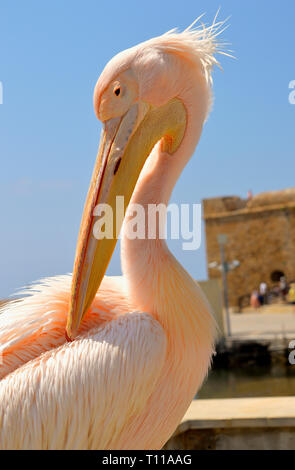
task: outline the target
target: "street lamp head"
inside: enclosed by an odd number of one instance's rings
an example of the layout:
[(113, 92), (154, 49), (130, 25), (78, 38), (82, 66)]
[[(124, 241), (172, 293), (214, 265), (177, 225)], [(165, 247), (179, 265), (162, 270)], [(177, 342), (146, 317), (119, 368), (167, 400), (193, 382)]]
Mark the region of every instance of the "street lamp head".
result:
[(226, 234), (219, 234), (218, 233), (217, 238), (219, 245), (223, 245), (227, 244), (228, 238)]
[(208, 265), (208, 267), (212, 269), (217, 268), (218, 268), (218, 262), (216, 261), (212, 261), (214, 262), (210, 262)]

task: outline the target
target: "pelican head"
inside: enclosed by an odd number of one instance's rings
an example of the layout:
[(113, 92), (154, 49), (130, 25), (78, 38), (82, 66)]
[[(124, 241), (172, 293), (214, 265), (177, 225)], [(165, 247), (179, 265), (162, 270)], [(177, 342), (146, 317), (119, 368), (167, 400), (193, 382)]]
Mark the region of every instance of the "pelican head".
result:
[(104, 124), (93, 174), (83, 214), (78, 240), (73, 274), (71, 298), (67, 326), (67, 336), (71, 339), (76, 336), (80, 323), (91, 304), (102, 280), (113, 252), (117, 239), (116, 235), (111, 238), (98, 238), (94, 232), (94, 226), (98, 218), (94, 208), (99, 204), (107, 204), (112, 210), (112, 223), (114, 227), (114, 234), (118, 234), (122, 223), (116, 216), (116, 196), (123, 196), (125, 210), (129, 202), (142, 169), (155, 144), (159, 143), (161, 152), (179, 161), (179, 166), (184, 166), (192, 153), (196, 142), (186, 153), (178, 151), (186, 135), (188, 121), (192, 113), (192, 104), (184, 98), (190, 92), (192, 83), (196, 84), (197, 118), (201, 128), (206, 118), (210, 105), (210, 73), (212, 65), (217, 63), (213, 55), (216, 50), (216, 36), (221, 24), (217, 23), (209, 28), (201, 29), (189, 29), (181, 33), (172, 31), (120, 53), (107, 64), (97, 82), (94, 93), (94, 106), (97, 117)]

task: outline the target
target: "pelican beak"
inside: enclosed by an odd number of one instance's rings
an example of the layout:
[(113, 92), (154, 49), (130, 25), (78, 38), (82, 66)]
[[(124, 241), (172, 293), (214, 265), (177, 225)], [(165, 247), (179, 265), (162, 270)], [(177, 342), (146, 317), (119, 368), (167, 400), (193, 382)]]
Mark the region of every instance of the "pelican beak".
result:
[(80, 227), (73, 273), (71, 295), (66, 330), (66, 335), (69, 340), (73, 339), (77, 334), (80, 323), (87, 312), (97, 292), (114, 250), (124, 217), (118, 217), (116, 211), (117, 199), (119, 195), (124, 204), (124, 215), (142, 168), (155, 143), (165, 136), (163, 144), (166, 151), (172, 153), (178, 146), (184, 134), (186, 115), (183, 105), (179, 100), (175, 99), (160, 107), (152, 107), (142, 102), (138, 102), (131, 107), (124, 116), (111, 119), (105, 122), (97, 157)]
[(131, 159), (135, 152), (128, 150), (135, 133), (148, 111), (149, 106), (144, 103), (137, 103), (131, 107), (123, 117), (115, 118), (108, 120), (104, 124), (95, 165), (83, 213), (77, 245), (73, 272), (71, 296), (66, 331), (67, 339), (73, 339), (76, 335), (80, 324), (95, 296), (106, 270), (116, 244), (123, 220), (123, 216), (119, 219), (116, 213), (116, 196), (123, 196), (124, 206), (124, 212), (129, 202), (145, 159)]

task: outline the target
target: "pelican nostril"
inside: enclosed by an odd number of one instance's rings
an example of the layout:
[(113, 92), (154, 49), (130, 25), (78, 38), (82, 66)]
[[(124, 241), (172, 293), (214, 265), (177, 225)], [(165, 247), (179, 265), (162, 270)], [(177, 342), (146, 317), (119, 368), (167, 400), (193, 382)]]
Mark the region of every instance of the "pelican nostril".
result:
[(121, 157), (119, 157), (115, 165), (114, 171), (114, 175), (116, 174), (120, 165), (121, 161)]

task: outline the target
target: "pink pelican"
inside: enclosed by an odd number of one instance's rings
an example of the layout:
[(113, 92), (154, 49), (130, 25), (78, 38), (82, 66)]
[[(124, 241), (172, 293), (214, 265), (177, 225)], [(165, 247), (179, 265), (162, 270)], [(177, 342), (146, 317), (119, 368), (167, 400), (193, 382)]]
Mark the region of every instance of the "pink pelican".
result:
[[(215, 322), (200, 288), (174, 257), (157, 231), (156, 238), (133, 239), (125, 234), (126, 221), (130, 220), (131, 213), (124, 218), (121, 243), (122, 277), (103, 277), (118, 238), (94, 237), (94, 225), (99, 218), (93, 215), (98, 204), (109, 204), (116, 218), (116, 196), (123, 196), (125, 209), (131, 201), (147, 209), (149, 204), (168, 203), (173, 187), (196, 147), (211, 104), (211, 70), (216, 61), (214, 54), (221, 51), (216, 36), (221, 32), (221, 23), (214, 22), (212, 26), (195, 29), (191, 27), (180, 33), (174, 30), (118, 54), (106, 66), (96, 84), (94, 95), (94, 105), (97, 116), (103, 123), (101, 141), (80, 228), (73, 274), (44, 279), (27, 290), (22, 300), (13, 301), (2, 308), (0, 318), (1, 365), (0, 370), (0, 449), (160, 449), (174, 432), (207, 374), (214, 346)], [(117, 232), (121, 228), (122, 220), (116, 220)]]

